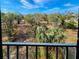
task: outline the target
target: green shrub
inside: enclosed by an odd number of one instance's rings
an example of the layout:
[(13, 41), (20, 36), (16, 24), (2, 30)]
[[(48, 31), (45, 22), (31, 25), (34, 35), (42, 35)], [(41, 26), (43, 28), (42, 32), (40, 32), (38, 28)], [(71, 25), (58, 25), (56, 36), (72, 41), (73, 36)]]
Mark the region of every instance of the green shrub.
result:
[(78, 22), (73, 20), (69, 20), (69, 21), (65, 23), (66, 28), (73, 29), (77, 29), (78, 27)]
[[(61, 28), (56, 28), (52, 29), (48, 29), (47, 33), (48, 31), (47, 35), (46, 33), (48, 40), (47, 38), (47, 42), (56, 42), (60, 43), (65, 37), (64, 30)], [(64, 42), (63, 40), (62, 44)]]

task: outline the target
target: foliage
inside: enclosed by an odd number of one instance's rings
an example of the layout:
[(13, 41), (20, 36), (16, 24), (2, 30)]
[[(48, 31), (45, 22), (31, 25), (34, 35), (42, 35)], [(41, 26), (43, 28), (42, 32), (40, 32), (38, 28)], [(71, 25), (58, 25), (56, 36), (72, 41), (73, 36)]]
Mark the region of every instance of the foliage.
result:
[(70, 20), (65, 23), (65, 25), (67, 28), (74, 29), (78, 28), (78, 22), (74, 20), (70, 19), (72, 20)]
[[(65, 37), (64, 30), (61, 28), (56, 28), (52, 29), (48, 29), (46, 36), (47, 34), (47, 42), (60, 42), (58, 43), (62, 42), (62, 41)], [(64, 42), (64, 41), (63, 40), (63, 42)]]
[[(44, 27), (40, 26), (36, 28), (36, 38), (40, 41), (42, 41), (42, 42), (46, 40), (46, 35), (45, 34), (46, 28)], [(43, 40), (41, 40), (41, 39), (42, 39)]]
[(65, 37), (64, 30), (61, 28), (57, 28), (49, 29), (51, 28), (47, 29), (44, 27), (40, 27), (42, 26), (38, 27), (37, 26), (36, 33), (36, 38), (43, 42), (51, 42), (49, 43), (54, 42), (59, 42), (60, 43)]
[[(5, 32), (9, 34), (9, 36), (12, 36), (13, 35), (13, 33), (16, 33), (17, 31), (14, 31), (14, 29), (12, 28), (16, 27), (13, 22), (15, 20), (18, 22), (16, 25), (18, 25), (20, 21), (23, 19), (25, 20), (25, 24), (27, 22), (33, 26), (31, 27), (31, 31), (33, 31), (34, 32), (34, 36), (36, 36), (36, 38), (37, 38), (41, 40), (42, 39), (42, 42), (54, 42), (54, 40), (53, 39), (56, 39), (55, 41), (58, 39), (58, 40), (64, 37), (64, 35), (63, 34), (64, 33), (63, 30), (60, 30), (61, 28), (63, 29), (64, 27), (66, 30), (67, 28), (75, 29), (78, 28), (78, 22), (77, 22), (77, 19), (76, 16), (73, 16), (73, 13), (68, 13), (65, 15), (64, 14), (41, 14), (41, 13), (36, 13), (36, 14), (27, 14), (27, 15), (23, 15), (18, 13), (1, 13), (1, 21), (2, 23), (7, 23), (5, 25), (2, 26), (6, 26), (6, 31)], [(51, 29), (46, 26), (49, 26), (50, 24), (54, 24), (54, 26), (51, 25), (52, 29)], [(47, 22), (47, 23), (43, 23), (43, 22)], [(55, 28), (56, 26), (58, 29)], [(62, 34), (61, 32), (63, 32)], [(51, 41), (52, 39), (53, 41)], [(51, 34), (51, 33), (53, 33)], [(75, 14), (76, 15), (76, 14)], [(16, 28), (15, 28), (16, 29)], [(54, 28), (55, 28), (55, 29)], [(57, 33), (56, 32), (57, 32)], [(56, 33), (56, 34), (55, 34)]]

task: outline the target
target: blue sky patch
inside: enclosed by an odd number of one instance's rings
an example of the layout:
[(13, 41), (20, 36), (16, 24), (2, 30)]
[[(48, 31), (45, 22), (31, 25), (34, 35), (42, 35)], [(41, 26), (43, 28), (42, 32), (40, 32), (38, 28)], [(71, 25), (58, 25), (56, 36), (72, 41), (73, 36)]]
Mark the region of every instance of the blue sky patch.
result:
[(73, 13), (77, 13), (78, 12), (79, 4), (79, 0), (0, 0), (1, 4), (1, 11), (6, 13), (7, 12), (18, 12), (23, 14), (34, 13), (53, 13), (58, 12), (62, 13), (69, 10), (70, 11), (75, 12)]

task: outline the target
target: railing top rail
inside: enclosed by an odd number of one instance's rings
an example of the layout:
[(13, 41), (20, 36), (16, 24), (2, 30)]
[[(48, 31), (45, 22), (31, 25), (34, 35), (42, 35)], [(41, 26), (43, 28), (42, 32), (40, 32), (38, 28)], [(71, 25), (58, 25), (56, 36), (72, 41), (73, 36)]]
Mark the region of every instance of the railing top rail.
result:
[(65, 47), (76, 47), (78, 45), (76, 44), (63, 43), (38, 43), (26, 42), (2, 42), (2, 45), (7, 46), (5, 45), (14, 46), (52, 46), (57, 47), (55, 46), (62, 47), (60, 46)]

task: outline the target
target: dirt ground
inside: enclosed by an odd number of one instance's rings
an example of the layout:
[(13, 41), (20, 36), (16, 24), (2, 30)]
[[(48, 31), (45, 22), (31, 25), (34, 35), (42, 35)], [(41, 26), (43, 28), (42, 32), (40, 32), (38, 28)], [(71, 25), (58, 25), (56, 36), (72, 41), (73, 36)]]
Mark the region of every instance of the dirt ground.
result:
[[(65, 40), (66, 43), (76, 43), (77, 41), (77, 31), (75, 31), (71, 29), (67, 29), (65, 32), (65, 33), (67, 37)], [(6, 42), (8, 39), (8, 37), (2, 37), (2, 41)], [(32, 38), (28, 38), (30, 39), (25, 40), (31, 42), (35, 40), (33, 39), (32, 41)]]
[(65, 39), (65, 42), (68, 43), (77, 43), (77, 31), (75, 31), (71, 29), (67, 29), (65, 33), (66, 33), (67, 39)]

